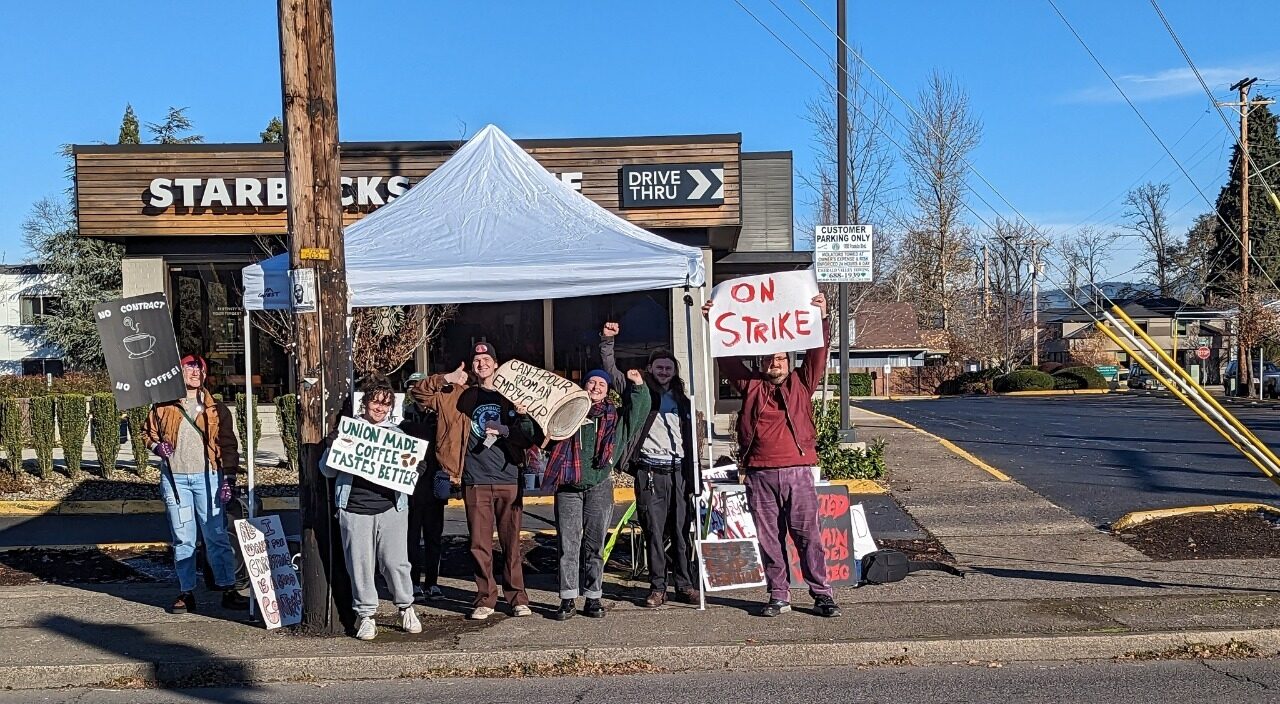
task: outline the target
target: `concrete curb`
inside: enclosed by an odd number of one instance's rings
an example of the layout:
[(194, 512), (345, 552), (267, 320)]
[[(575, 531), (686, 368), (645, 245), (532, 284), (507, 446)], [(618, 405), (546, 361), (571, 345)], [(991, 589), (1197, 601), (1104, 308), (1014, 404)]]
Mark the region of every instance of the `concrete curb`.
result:
[(1096, 395), (1113, 393), (1110, 389), (1076, 389), (1074, 390), (1035, 390), (995, 393), (996, 396), (1060, 396), (1083, 395)]
[(121, 542), (119, 543), (75, 544), (43, 545), (28, 545), (0, 546), (0, 553), (28, 550), (56, 551), (96, 550), (100, 551), (111, 550), (154, 550), (167, 549), (171, 547), (171, 542)]
[[(164, 501), (158, 500), (47, 501), (38, 500), (0, 500), (0, 517), (56, 515), (106, 515), (161, 514), (165, 513)], [(852, 494), (885, 494), (890, 493), (885, 486), (874, 480), (833, 480), (830, 484), (846, 486)], [(286, 511), (298, 509), (298, 497), (262, 497), (263, 511)], [(634, 489), (629, 487), (615, 487), (614, 492), (614, 502), (628, 504), (635, 500)], [(554, 496), (528, 496), (524, 498), (524, 505), (553, 505)], [(461, 499), (451, 499), (448, 505), (452, 507), (463, 507)]]
[(1229, 511), (1244, 511), (1257, 510), (1280, 515), (1280, 508), (1266, 504), (1258, 503), (1238, 502), (1232, 503), (1178, 507), (1132, 512), (1126, 514), (1112, 524), (1110, 529), (1117, 531), (1125, 530), (1150, 521), (1180, 515)]
[(1280, 629), (1253, 629), (1052, 636), (1018, 636), (866, 642), (805, 643), (584, 648), (556, 648), (506, 651), (399, 653), (336, 656), (140, 661), (68, 665), (0, 666), (0, 689), (31, 689), (100, 686), (131, 679), (162, 687), (206, 686), (295, 681), (347, 681), (442, 676), (444, 670), (488, 669), (513, 664), (550, 664), (579, 659), (602, 664), (644, 660), (668, 671), (707, 671), (754, 668), (831, 667), (883, 664), (928, 664), (986, 662), (1104, 660), (1139, 653), (1167, 651), (1191, 644), (1222, 645), (1233, 640), (1247, 642), (1264, 655), (1280, 652)]

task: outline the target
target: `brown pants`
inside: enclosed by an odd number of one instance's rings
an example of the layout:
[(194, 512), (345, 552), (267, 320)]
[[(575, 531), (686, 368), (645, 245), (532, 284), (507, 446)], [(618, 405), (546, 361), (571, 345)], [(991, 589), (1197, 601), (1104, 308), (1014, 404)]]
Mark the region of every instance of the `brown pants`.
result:
[(525, 590), (520, 543), (523, 507), (518, 485), (469, 485), (464, 487), (464, 502), (470, 538), (470, 551), (475, 563), (476, 595), (473, 606), (496, 607), (498, 594), (493, 562), (493, 535), (496, 529), (504, 556), (503, 583), (505, 600), (512, 606), (528, 605), (529, 601)]

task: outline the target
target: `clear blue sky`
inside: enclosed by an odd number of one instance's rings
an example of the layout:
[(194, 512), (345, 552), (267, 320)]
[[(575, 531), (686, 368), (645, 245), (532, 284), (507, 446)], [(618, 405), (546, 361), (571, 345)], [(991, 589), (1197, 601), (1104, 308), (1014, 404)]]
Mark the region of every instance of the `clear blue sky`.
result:
[[(340, 132), (344, 140), (453, 139), (493, 121), (516, 138), (741, 132), (747, 150), (793, 150), (801, 170), (813, 162), (810, 126), (803, 119), (805, 104), (825, 90), (822, 82), (731, 0), (624, 2), (444, 2), (374, 3), (334, 0)], [(184, 106), (208, 142), (254, 141), (271, 116), (281, 113), (275, 2), (167, 3), (122, 1), (5, 4), (0, 15), (7, 37), (0, 50), (7, 80), (2, 94), (0, 248), (11, 263), (25, 258), (18, 229), (33, 201), (65, 189), (61, 143), (114, 142), (124, 104), (132, 103), (143, 121), (160, 119), (168, 106)], [(968, 91), (985, 133), (972, 162), (1018, 209), (1042, 226), (1060, 231), (1083, 221), (1112, 225), (1119, 221), (1119, 196), (1139, 178), (1172, 183), (1171, 209), (1179, 229), (1207, 208), (1043, 0), (851, 2), (850, 39), (895, 88), (911, 97), (932, 69), (947, 70)], [(1228, 134), (1146, 1), (1061, 0), (1060, 6), (1171, 146), (1210, 197), (1215, 197), (1226, 173)], [(1280, 4), (1267, 0), (1167, 0), (1161, 5), (1214, 90), (1225, 100), (1228, 85), (1246, 74), (1274, 81), (1280, 93), (1280, 46), (1270, 34), (1280, 23)], [(741, 0), (819, 70), (830, 61), (767, 0)], [(796, 0), (774, 0), (830, 52), (835, 38)], [(834, 1), (806, 0), (833, 25)]]

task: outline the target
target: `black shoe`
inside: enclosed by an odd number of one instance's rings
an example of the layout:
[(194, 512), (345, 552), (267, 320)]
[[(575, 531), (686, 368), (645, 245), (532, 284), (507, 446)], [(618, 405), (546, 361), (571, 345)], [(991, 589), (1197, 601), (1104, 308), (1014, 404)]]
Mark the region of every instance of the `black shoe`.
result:
[(573, 617), (576, 613), (576, 605), (574, 599), (562, 599), (560, 607), (553, 616), (556, 621), (566, 621)]
[(174, 614), (181, 614), (194, 613), (196, 610), (196, 601), (193, 592), (182, 592), (168, 609), (169, 613)]
[(763, 617), (775, 617), (783, 613), (790, 612), (791, 606), (788, 602), (778, 599), (772, 599), (759, 610), (759, 615)]
[(222, 598), (222, 608), (230, 610), (248, 610), (249, 604), (249, 599), (241, 594), (235, 588), (224, 590)]
[(815, 609), (819, 615), (830, 618), (839, 617), (842, 615), (841, 611), (832, 596), (820, 595), (815, 597)]
[(593, 598), (587, 598), (582, 613), (585, 617), (592, 618), (602, 618), (606, 615), (606, 611), (599, 599)]

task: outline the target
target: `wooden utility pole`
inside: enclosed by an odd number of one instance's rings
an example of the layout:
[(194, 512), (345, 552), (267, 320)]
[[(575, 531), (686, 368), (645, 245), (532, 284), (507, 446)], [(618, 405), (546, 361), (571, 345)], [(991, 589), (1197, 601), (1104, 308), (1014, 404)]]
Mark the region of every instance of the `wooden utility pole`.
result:
[(315, 634), (339, 634), (351, 619), (349, 590), (327, 482), (318, 469), (324, 441), (350, 399), (351, 350), (346, 328), (347, 292), (343, 244), (332, 10), (330, 0), (278, 0), (291, 269), (313, 271), (316, 294), (316, 312), (295, 313), (297, 386), (300, 442), (299, 493), (302, 522), (302, 556), (301, 571), (304, 599), (304, 626)]
[(982, 300), (983, 310), (984, 316), (989, 314), (990, 300), (990, 284), (989, 263), (988, 246), (985, 242), (983, 245), (983, 277)]
[(1039, 254), (1040, 242), (1033, 240), (1031, 244), (1031, 295), (1032, 317), (1032, 339), (1031, 364), (1034, 368), (1039, 366), (1039, 339), (1038, 316), (1038, 282), (1040, 265), (1039, 260)]

